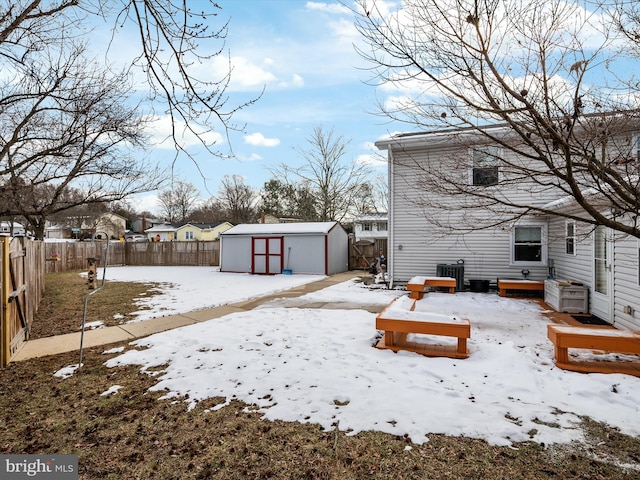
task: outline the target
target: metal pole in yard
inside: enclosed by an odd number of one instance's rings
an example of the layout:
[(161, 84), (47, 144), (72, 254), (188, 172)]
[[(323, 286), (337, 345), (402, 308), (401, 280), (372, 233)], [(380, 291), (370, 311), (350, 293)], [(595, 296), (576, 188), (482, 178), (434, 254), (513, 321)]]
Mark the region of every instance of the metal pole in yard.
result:
[[(78, 369), (82, 367), (83, 349), (83, 344), (86, 320), (87, 308), (89, 297), (104, 288), (105, 284), (106, 271), (108, 258), (109, 242), (109, 237), (106, 232), (100, 231), (96, 231), (92, 237), (92, 244), (95, 240), (95, 237), (97, 233), (105, 234), (106, 240), (106, 244), (104, 256), (103, 267), (103, 275), (101, 284), (98, 288), (93, 290), (85, 296), (84, 301), (83, 315), (82, 320), (81, 335), (79, 353), (79, 358)], [(93, 287), (89, 284), (89, 288)]]

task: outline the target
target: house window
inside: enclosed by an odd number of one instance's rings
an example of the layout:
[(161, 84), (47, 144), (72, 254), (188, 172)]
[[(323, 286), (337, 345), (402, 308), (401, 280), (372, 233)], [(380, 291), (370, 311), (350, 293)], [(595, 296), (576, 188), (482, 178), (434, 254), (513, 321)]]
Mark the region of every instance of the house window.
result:
[(372, 224), (370, 223), (363, 223), (362, 226), (362, 230), (365, 231), (372, 231)]
[(193, 240), (194, 238), (194, 232), (192, 231), (186, 231), (185, 234), (185, 239), (188, 240)]
[(576, 255), (575, 248), (575, 221), (567, 221), (566, 224), (565, 250), (567, 255)]
[(522, 225), (515, 226), (512, 232), (512, 262), (520, 264), (543, 264), (546, 257), (546, 249), (545, 238), (546, 236), (545, 227), (541, 225)]
[(387, 231), (387, 222), (378, 222), (377, 225), (377, 230), (380, 231)]
[(496, 147), (485, 147), (481, 149), (472, 149), (472, 184), (481, 186), (484, 185), (494, 185), (498, 184), (499, 178), (499, 169), (498, 169), (500, 150)]

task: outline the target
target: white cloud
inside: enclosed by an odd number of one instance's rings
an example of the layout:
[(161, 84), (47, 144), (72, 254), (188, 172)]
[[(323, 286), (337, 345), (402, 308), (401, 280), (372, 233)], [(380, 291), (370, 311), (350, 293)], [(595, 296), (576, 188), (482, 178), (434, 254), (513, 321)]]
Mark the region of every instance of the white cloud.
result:
[(387, 167), (387, 161), (386, 152), (382, 152), (378, 150), (375, 146), (374, 142), (365, 142), (362, 146), (363, 149), (370, 152), (361, 154), (356, 157), (356, 163), (363, 165), (369, 166), (374, 168)]
[(257, 132), (244, 136), (245, 143), (253, 146), (270, 147), (274, 147), (279, 145), (281, 141), (277, 138), (267, 138), (261, 133)]
[(283, 88), (291, 87), (296, 88), (300, 88), (304, 86), (304, 81), (303, 77), (297, 74), (293, 74), (291, 80), (289, 81), (283, 81), (278, 83), (278, 87), (279, 86)]
[(134, 199), (136, 211), (141, 212), (148, 211), (155, 215), (159, 215), (161, 210), (158, 199), (158, 195), (155, 193), (136, 195)]
[[(257, 64), (245, 57), (239, 56), (231, 57), (231, 78), (230, 89), (247, 89), (261, 87), (266, 84), (272, 83), (277, 81), (277, 77), (271, 72), (266, 70)], [(216, 56), (211, 63), (216, 78), (222, 78), (229, 72), (229, 61), (226, 57), (220, 56)], [(273, 60), (266, 58), (265, 65), (273, 65)]]
[(256, 153), (252, 153), (248, 156), (240, 154), (237, 155), (237, 159), (243, 162), (252, 162), (264, 160), (262, 156)]
[[(200, 145), (204, 142), (210, 145), (212, 144), (219, 145), (225, 143), (225, 139), (220, 133), (213, 131), (204, 132), (196, 134), (186, 128), (186, 123), (179, 121), (174, 122), (176, 139), (183, 148), (187, 148)], [(149, 132), (151, 136), (151, 142), (155, 148), (173, 150), (175, 148), (172, 137), (172, 121), (170, 116), (166, 115), (164, 116), (156, 117)]]
[(333, 14), (350, 14), (351, 10), (346, 6), (338, 3), (334, 3), (316, 2), (310, 1), (306, 3), (306, 8), (310, 10), (316, 10), (325, 12)]

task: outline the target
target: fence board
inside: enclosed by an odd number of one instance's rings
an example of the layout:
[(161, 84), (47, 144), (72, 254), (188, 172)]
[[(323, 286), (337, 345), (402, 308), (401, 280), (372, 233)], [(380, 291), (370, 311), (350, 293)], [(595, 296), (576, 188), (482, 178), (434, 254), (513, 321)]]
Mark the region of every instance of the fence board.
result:
[[(171, 241), (173, 242), (109, 242), (107, 265), (153, 266), (219, 266), (219, 242)], [(82, 270), (88, 268), (87, 258), (92, 257), (98, 259), (98, 265), (103, 266), (106, 244), (103, 240), (93, 242), (45, 242), (46, 269), (47, 273), (58, 272), (70, 270)]]
[(1, 270), (2, 314), (0, 318), (0, 366), (4, 366), (9, 362), (11, 357), (28, 338), (33, 319), (44, 293), (44, 287), (45, 263), (43, 242), (30, 240), (23, 238), (2, 238)]
[(355, 242), (350, 238), (349, 247), (349, 269), (352, 270), (363, 269), (367, 270), (378, 258), (381, 250), (385, 256), (387, 256), (387, 239), (376, 239), (370, 242)]

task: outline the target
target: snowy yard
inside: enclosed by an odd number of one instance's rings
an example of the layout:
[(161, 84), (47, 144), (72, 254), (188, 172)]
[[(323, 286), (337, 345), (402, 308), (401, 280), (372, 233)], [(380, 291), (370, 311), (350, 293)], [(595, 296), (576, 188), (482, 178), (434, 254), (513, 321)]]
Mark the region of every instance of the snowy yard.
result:
[[(375, 316), (356, 305), (387, 304), (400, 291), (374, 290), (350, 281), (301, 297), (275, 300), (257, 309), (158, 334), (134, 342), (128, 351), (116, 352), (106, 365), (136, 365), (158, 377), (154, 389), (165, 391), (167, 399), (188, 394), (189, 403), (216, 396), (245, 401), (269, 419), (318, 423), (329, 429), (338, 428), (355, 434), (368, 429), (409, 436), (418, 445), (435, 433), (484, 439), (499, 446), (529, 440), (547, 444), (581, 440), (580, 418), (585, 415), (615, 427), (628, 435), (640, 436), (640, 378), (622, 375), (582, 374), (559, 370), (553, 364), (553, 347), (546, 337), (547, 319), (536, 302), (479, 293), (428, 293), (420, 303), (420, 310), (467, 318), (471, 321), (470, 358), (463, 360), (423, 357), (416, 354), (382, 351), (371, 347), (379, 333), (375, 330)], [(257, 295), (289, 288), (321, 278), (316, 276), (282, 276), (268, 277), (219, 273), (214, 268), (110, 268), (107, 279), (163, 283), (164, 294), (153, 299), (164, 315), (237, 301), (250, 290)], [(345, 303), (350, 309), (303, 308), (313, 302)]]

